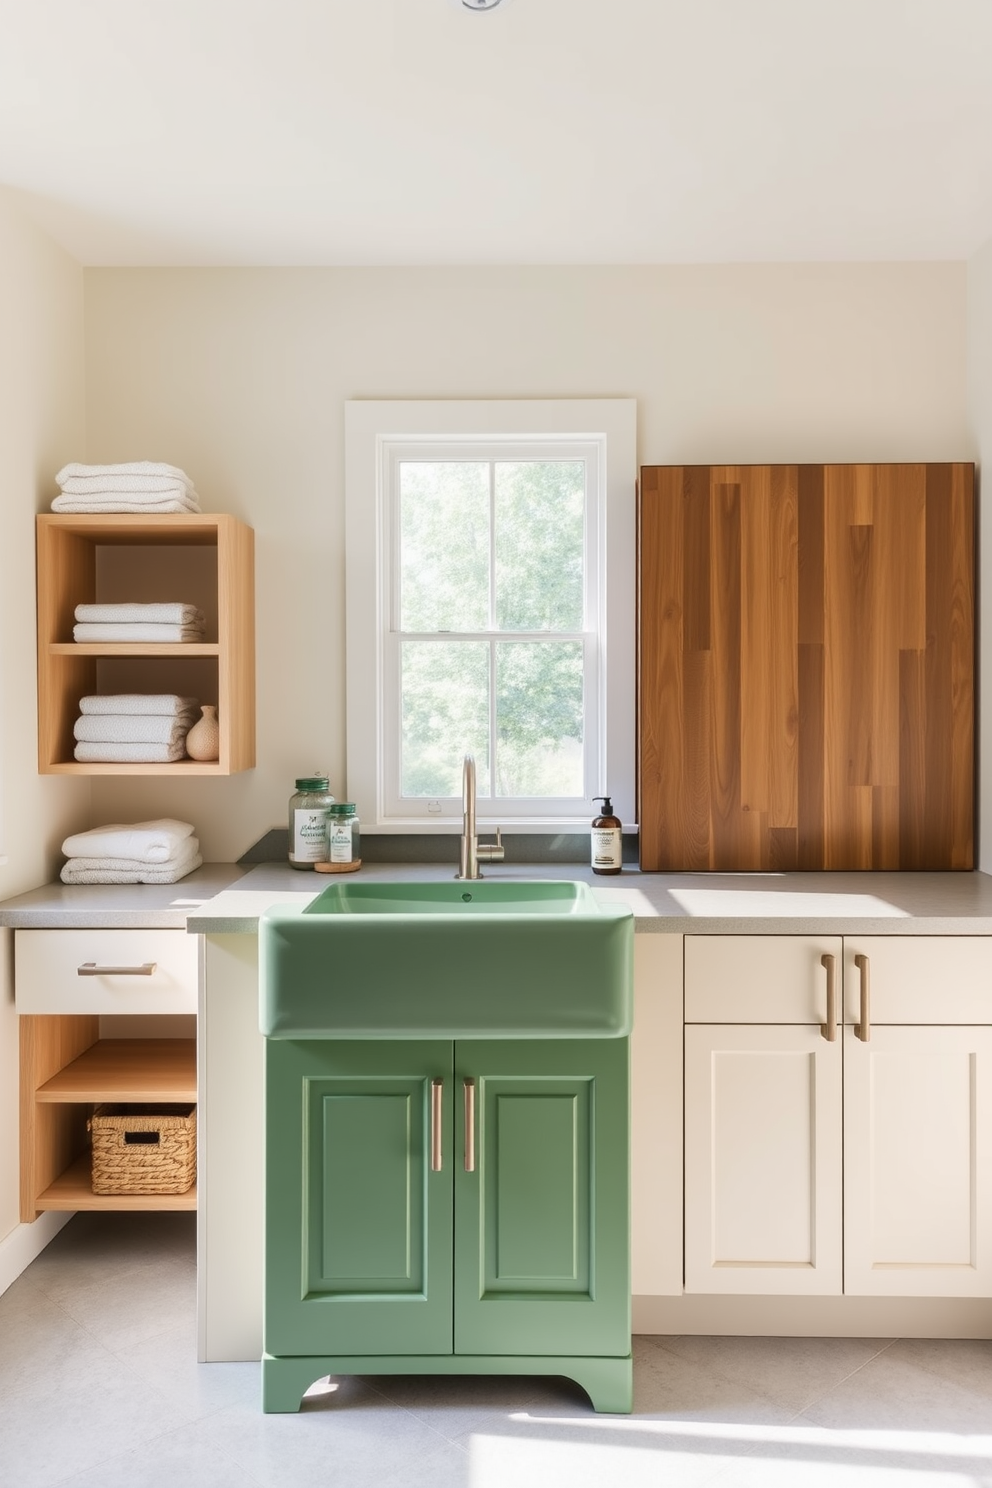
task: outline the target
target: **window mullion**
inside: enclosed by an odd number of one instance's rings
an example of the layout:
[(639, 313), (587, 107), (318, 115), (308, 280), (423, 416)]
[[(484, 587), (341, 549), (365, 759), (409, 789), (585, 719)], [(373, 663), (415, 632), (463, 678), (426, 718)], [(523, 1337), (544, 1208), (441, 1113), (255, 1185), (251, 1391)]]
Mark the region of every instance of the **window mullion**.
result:
[(489, 645), (490, 689), (489, 694), (489, 752), (490, 756), (488, 797), (495, 800), (496, 790), (496, 673), (496, 638), (490, 634)]

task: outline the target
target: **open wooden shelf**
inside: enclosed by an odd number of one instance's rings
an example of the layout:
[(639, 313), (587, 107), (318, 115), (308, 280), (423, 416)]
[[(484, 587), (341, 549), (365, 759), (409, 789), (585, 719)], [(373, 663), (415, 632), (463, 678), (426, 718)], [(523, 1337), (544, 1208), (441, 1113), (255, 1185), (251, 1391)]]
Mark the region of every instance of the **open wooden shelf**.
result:
[(21, 1222), (29, 1223), (44, 1210), (195, 1210), (196, 1187), (182, 1195), (94, 1195), (91, 1185), (91, 1158), (86, 1123), (98, 1103), (186, 1105), (196, 1104), (196, 1039), (100, 1039), (97, 1015), (21, 1014), (20, 1021), (20, 1114)]
[(36, 1089), (35, 1099), (40, 1102), (76, 1103), (83, 1102), (195, 1102), (197, 1097), (196, 1066), (196, 1044), (194, 1039), (104, 1039), (93, 1044)]
[(197, 1206), (197, 1191), (195, 1183), (185, 1194), (101, 1195), (93, 1193), (91, 1185), (91, 1165), (89, 1152), (83, 1154), (34, 1200), (39, 1211), (51, 1210), (70, 1211), (85, 1210), (140, 1211), (195, 1210)]
[[(37, 517), (38, 673), (38, 769), (44, 774), (162, 776), (227, 775), (254, 767), (255, 760), (254, 627), (254, 537), (253, 530), (229, 514), (45, 514)], [(183, 694), (217, 706), (220, 725), (220, 756), (216, 762), (86, 763), (75, 761), (73, 732), (81, 697), (89, 693), (139, 692)], [(79, 603), (153, 602), (161, 600), (195, 603), (205, 612), (207, 640), (181, 643), (77, 643), (72, 640), (75, 609)]]
[(110, 643), (52, 642), (48, 647), (49, 656), (136, 657), (158, 658), (163, 656), (184, 658), (199, 657), (216, 657), (220, 655), (220, 646), (216, 643), (194, 642), (172, 643)]
[(125, 777), (129, 776), (142, 777), (159, 775), (182, 778), (196, 776), (225, 776), (231, 773), (218, 762), (200, 762), (188, 759), (171, 763), (143, 763), (97, 762), (85, 763), (73, 760), (50, 765), (43, 773), (63, 775), (108, 776)]

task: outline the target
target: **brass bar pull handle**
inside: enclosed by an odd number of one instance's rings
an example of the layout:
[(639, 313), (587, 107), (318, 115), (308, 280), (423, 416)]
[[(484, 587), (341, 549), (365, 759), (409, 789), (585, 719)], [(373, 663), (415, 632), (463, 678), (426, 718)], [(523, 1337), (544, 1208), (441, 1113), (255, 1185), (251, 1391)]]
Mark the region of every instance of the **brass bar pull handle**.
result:
[(855, 1026), (855, 1034), (862, 1041), (866, 1042), (870, 1040), (870, 964), (868, 956), (858, 953), (855, 957), (855, 964), (860, 973), (860, 1021)]
[(821, 1027), (822, 1036), (828, 1041), (836, 1041), (837, 1035), (836, 958), (834, 954), (825, 953), (821, 957), (821, 964), (826, 971), (826, 1021)]
[(443, 1152), (442, 1145), (442, 1118), (443, 1078), (436, 1077), (431, 1082), (430, 1146), (431, 1150), (431, 1170), (439, 1173), (442, 1169)]
[(122, 965), (100, 965), (93, 962), (81, 963), (77, 968), (77, 976), (102, 976), (111, 975), (150, 976), (154, 974), (157, 968), (157, 963), (153, 962), (130, 966)]
[(475, 1168), (475, 1101), (476, 1089), (475, 1080), (471, 1078), (465, 1078), (463, 1087), (464, 1099), (464, 1168), (466, 1172), (473, 1172)]

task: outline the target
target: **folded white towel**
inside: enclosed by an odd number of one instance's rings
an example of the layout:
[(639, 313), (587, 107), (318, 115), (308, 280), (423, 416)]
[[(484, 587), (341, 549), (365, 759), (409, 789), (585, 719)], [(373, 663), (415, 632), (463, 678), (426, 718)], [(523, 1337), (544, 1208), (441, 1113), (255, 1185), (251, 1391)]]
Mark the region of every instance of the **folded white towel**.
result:
[(74, 870), (89, 870), (106, 869), (112, 871), (140, 873), (150, 870), (158, 872), (167, 872), (177, 868), (184, 868), (191, 860), (199, 855), (199, 841), (194, 835), (183, 840), (180, 845), (181, 851), (161, 861), (150, 862), (141, 858), (127, 856), (71, 855), (69, 861)]
[(203, 625), (175, 625), (138, 623), (130, 624), (96, 624), (85, 623), (74, 625), (73, 632), (74, 641), (80, 643), (173, 643), (202, 641), (205, 632)]
[(75, 867), (75, 860), (71, 859), (62, 867), (60, 878), (65, 884), (129, 884), (133, 883), (154, 884), (168, 884), (176, 882), (202, 865), (202, 857), (198, 852), (193, 857), (174, 867), (162, 868), (144, 867), (138, 870), (126, 870), (101, 868), (87, 869)]
[(79, 705), (81, 714), (109, 714), (113, 715), (134, 714), (178, 715), (197, 710), (200, 706), (197, 698), (166, 694), (129, 693), (88, 695), (81, 697)]
[(177, 513), (198, 514), (201, 509), (197, 499), (178, 494), (142, 499), (136, 496), (128, 497), (122, 494), (114, 497), (99, 498), (91, 496), (61, 495), (53, 499), (51, 506), (52, 512), (72, 514), (152, 513), (156, 514)]
[(149, 461), (137, 461), (111, 464), (91, 464), (72, 462), (66, 465), (57, 473), (55, 478), (60, 487), (65, 488), (69, 481), (78, 479), (99, 480), (109, 478), (169, 478), (191, 486), (192, 482), (182, 469), (165, 463)]
[(62, 494), (77, 496), (109, 496), (114, 495), (141, 498), (147, 496), (155, 497), (180, 491), (191, 497), (197, 496), (191, 481), (180, 472), (175, 475), (136, 475), (115, 474), (68, 477), (59, 482)]
[(199, 850), (184, 855), (180, 858), (168, 860), (160, 864), (150, 864), (127, 858), (96, 858), (74, 857), (68, 859), (64, 867), (74, 874), (78, 873), (103, 871), (116, 873), (143, 874), (147, 873), (170, 874), (177, 870), (187, 871), (194, 860), (200, 857)]
[(192, 481), (182, 469), (167, 464), (140, 461), (116, 465), (94, 466), (75, 463), (66, 466), (55, 476), (60, 489), (59, 500), (140, 503), (156, 503), (166, 499), (180, 500), (192, 510), (199, 510), (199, 499)]
[(103, 762), (136, 763), (173, 763), (185, 758), (185, 735), (182, 743), (123, 742), (78, 742), (73, 750), (76, 761), (91, 763)]
[(74, 738), (81, 742), (139, 742), (169, 744), (182, 744), (190, 728), (197, 718), (198, 709), (174, 716), (146, 714), (122, 714), (80, 715), (74, 725)]
[(70, 835), (62, 843), (62, 852), (71, 857), (84, 856), (88, 858), (127, 858), (145, 863), (160, 865), (188, 850), (187, 846), (194, 831), (193, 825), (176, 819), (165, 818), (132, 823), (114, 823)]
[(75, 607), (75, 620), (82, 623), (115, 624), (130, 624), (135, 623), (203, 626), (205, 622), (203, 612), (193, 604), (175, 602), (165, 603), (80, 604)]

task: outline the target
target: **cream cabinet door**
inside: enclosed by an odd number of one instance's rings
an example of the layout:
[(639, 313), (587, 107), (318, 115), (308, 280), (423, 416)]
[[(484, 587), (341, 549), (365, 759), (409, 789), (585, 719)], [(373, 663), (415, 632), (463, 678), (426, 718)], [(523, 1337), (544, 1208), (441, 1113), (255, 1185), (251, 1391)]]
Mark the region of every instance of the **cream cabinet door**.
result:
[(840, 1294), (842, 1279), (842, 1040), (826, 1040), (819, 1026), (689, 1025), (685, 1031), (685, 1288), (687, 1292), (753, 1294)]
[(845, 1292), (856, 1295), (946, 1296), (989, 1296), (992, 1286), (992, 1027), (880, 1026), (872, 1022), (869, 1042), (862, 1042), (850, 1026), (845, 1029)]

